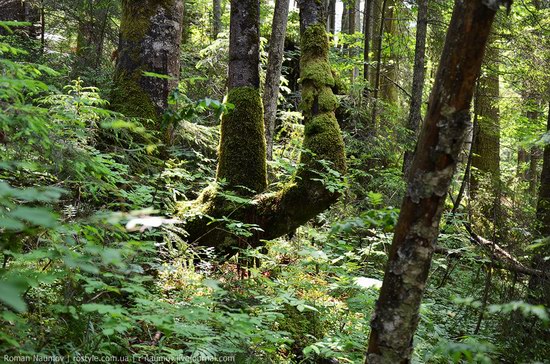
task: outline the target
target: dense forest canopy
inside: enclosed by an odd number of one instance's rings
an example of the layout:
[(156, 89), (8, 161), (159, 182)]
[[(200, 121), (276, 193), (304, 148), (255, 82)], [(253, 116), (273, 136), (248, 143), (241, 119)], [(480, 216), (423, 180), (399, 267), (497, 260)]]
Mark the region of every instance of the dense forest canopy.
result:
[(546, 0), (404, 0), (85, 0), (0, 0), (0, 362), (278, 363), (550, 363), (550, 2)]

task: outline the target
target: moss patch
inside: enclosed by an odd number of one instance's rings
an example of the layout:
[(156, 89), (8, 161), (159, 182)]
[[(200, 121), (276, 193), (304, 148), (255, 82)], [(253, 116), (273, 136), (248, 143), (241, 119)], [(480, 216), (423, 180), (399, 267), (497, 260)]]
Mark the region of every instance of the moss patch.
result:
[(246, 196), (253, 193), (247, 189), (257, 192), (263, 192), (267, 186), (266, 157), (266, 145), (264, 131), (263, 110), (262, 101), (258, 89), (250, 87), (238, 87), (231, 90), (228, 95), (228, 102), (234, 105), (234, 109), (223, 116), (221, 126), (221, 131), (217, 180), (226, 179), (231, 189), (240, 186), (245, 186), (239, 191)]

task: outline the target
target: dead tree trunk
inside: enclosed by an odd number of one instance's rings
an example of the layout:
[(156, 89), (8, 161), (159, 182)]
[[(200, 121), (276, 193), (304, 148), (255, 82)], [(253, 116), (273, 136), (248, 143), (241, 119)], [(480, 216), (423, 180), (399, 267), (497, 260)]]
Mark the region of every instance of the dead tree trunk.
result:
[[(337, 105), (337, 100), (332, 91), (335, 82), (328, 59), (329, 46), (322, 3), (316, 0), (299, 0), (301, 47), (300, 76), (302, 87), (302, 99), (301, 108), (303, 113), (305, 126), (303, 144), (304, 149), (310, 151), (300, 156), (300, 167), (292, 181), (278, 191), (251, 196), (249, 204), (225, 200), (218, 190), (211, 188), (205, 190), (200, 197), (189, 206), (181, 210), (181, 214), (187, 217), (185, 228), (189, 234), (187, 240), (192, 243), (215, 248), (219, 253), (230, 255), (235, 253), (235, 248), (261, 245), (263, 239), (273, 239), (292, 231), (326, 209), (337, 200), (339, 192), (326, 187), (323, 176), (327, 174), (327, 165), (332, 170), (331, 175), (344, 174), (346, 170), (345, 154), (342, 136), (334, 112)], [(236, 168), (249, 172), (248, 166), (252, 164), (248, 159), (256, 160), (259, 153), (255, 154), (248, 152), (249, 146), (263, 139), (263, 134), (245, 132), (240, 135), (232, 135), (240, 141), (227, 148), (222, 140), (221, 148), (231, 159), (230, 152), (240, 157), (234, 159)], [(239, 127), (243, 122), (248, 123), (258, 111), (254, 102), (229, 99), (235, 104), (233, 115), (238, 112), (241, 117), (222, 120), (222, 138), (231, 136), (231, 132), (223, 128), (223, 123), (232, 122), (235, 126), (234, 132), (238, 133), (243, 129)], [(211, 224), (206, 215), (219, 218), (223, 216), (249, 224), (255, 224), (254, 236), (244, 238), (228, 231), (223, 222)], [(257, 90), (240, 82), (240, 88), (231, 83), (233, 90), (246, 89), (250, 100), (256, 100)], [(240, 0), (245, 8), (231, 7), (236, 11), (242, 12), (246, 9), (256, 8), (256, 4), (251, 4), (249, 0)], [(248, 27), (255, 19), (249, 19), (245, 22), (234, 22)], [(249, 34), (236, 27), (230, 30), (237, 32), (235, 37), (240, 34)], [(246, 55), (252, 53), (242, 45), (239, 49)], [(238, 69), (241, 75), (248, 73), (242, 64)], [(247, 104), (253, 106), (252, 110), (244, 108)], [(235, 42), (239, 39), (232, 36), (230, 42)], [(231, 62), (235, 62), (235, 56), (230, 56)], [(260, 116), (259, 123), (263, 122)], [(231, 177), (230, 173), (224, 176)]]
[[(167, 109), (169, 93), (177, 86), (180, 69), (179, 54), (182, 30), (183, 0), (171, 0), (167, 1), (151, 0), (124, 0), (122, 4), (122, 13), (118, 51), (118, 56), (114, 76), (114, 86), (111, 96), (111, 104), (114, 109), (127, 115), (157, 120), (160, 115)], [(163, 78), (145, 76), (144, 71), (167, 76)]]
[(275, 127), (277, 104), (284, 51), (284, 45), (288, 16), (289, 0), (276, 0), (272, 26), (272, 31), (269, 44), (269, 52), (264, 94), (263, 94), (265, 133), (266, 137), (267, 159), (272, 161), (273, 146), (273, 142)]
[[(411, 98), (409, 114), (407, 126), (412, 136), (416, 139), (418, 135), (418, 129), (422, 119), (421, 111), (423, 98), (424, 81), (425, 71), (425, 57), (426, 41), (428, 18), (428, 0), (418, 0), (418, 5), (415, 52)], [(413, 157), (413, 151), (407, 150), (404, 155), (404, 161), (403, 168), (404, 176), (408, 176)]]
[(480, 70), (484, 51), (498, 3), (489, 9), (484, 0), (464, 0), (456, 2), (430, 100), (426, 120), (422, 129), (408, 180), (408, 187), (396, 227), (383, 282), (371, 326), (371, 331), (366, 359), (366, 363), (409, 363), (412, 352), (412, 341), (419, 319), (419, 310), (427, 279), (435, 243), (439, 230), (439, 224), (449, 186), (457, 165), (458, 158), (470, 120), (469, 110), (475, 82)]

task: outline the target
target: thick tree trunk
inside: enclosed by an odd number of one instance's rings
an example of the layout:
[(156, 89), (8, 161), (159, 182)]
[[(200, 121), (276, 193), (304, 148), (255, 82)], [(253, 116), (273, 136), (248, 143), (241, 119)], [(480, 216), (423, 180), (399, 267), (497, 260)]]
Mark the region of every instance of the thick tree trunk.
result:
[(284, 54), (284, 45), (287, 25), (289, 4), (289, 0), (276, 0), (272, 26), (272, 31), (269, 43), (269, 52), (264, 94), (263, 94), (265, 133), (266, 137), (267, 159), (272, 161), (273, 147), (273, 141), (275, 129), (276, 115), (282, 65)]
[(260, 5), (259, 0), (231, 0), (228, 88), (229, 92), (227, 101), (235, 105), (235, 109), (225, 114), (222, 119), (217, 178), (218, 182), (225, 180), (232, 189), (243, 187), (239, 192), (245, 195), (263, 192), (267, 186), (265, 131), (264, 127), (262, 102), (259, 91), (260, 79), (259, 75), (260, 13)]
[(445, 199), (455, 170), (466, 132), (470, 124), (469, 110), (475, 82), (480, 70), (485, 47), (496, 11), (487, 7), (482, 0), (464, 0), (456, 2), (430, 100), (426, 120), (421, 131), (408, 182), (408, 187), (396, 227), (383, 283), (371, 325), (372, 329), (365, 363), (410, 363), (413, 336), (419, 321), (419, 310), (422, 297), (425, 288)]
[[(346, 167), (343, 139), (334, 112), (338, 103), (331, 89), (335, 84), (328, 58), (329, 49), (322, 3), (315, 0), (299, 0), (301, 45), (300, 79), (302, 84), (302, 101), (301, 106), (305, 125), (303, 147), (312, 153), (303, 153), (300, 157), (300, 167), (292, 181), (276, 192), (262, 194), (252, 197), (250, 203), (238, 204), (227, 200), (215, 190), (207, 189), (189, 209), (181, 212), (186, 216), (196, 216), (187, 220), (185, 228), (189, 234), (188, 241), (204, 246), (213, 247), (222, 254), (234, 254), (236, 248), (248, 245), (255, 246), (262, 244), (262, 239), (273, 239), (292, 231), (329, 207), (339, 196), (338, 192), (329, 190), (319, 178), (327, 173), (326, 165), (340, 174), (345, 173)], [(216, 217), (228, 216), (232, 219), (255, 225), (261, 230), (254, 230), (254, 236), (243, 238), (233, 234), (221, 223), (209, 224), (210, 220), (204, 215)], [(251, 142), (249, 137), (238, 148)], [(243, 159), (241, 163), (249, 163)]]
[[(425, 71), (425, 54), (427, 30), (428, 18), (428, 0), (418, 0), (418, 9), (416, 27), (416, 38), (412, 88), (411, 93), (411, 101), (407, 126), (412, 136), (416, 139), (418, 135), (418, 131), (422, 118), (421, 112), (423, 99), (423, 94)], [(403, 170), (405, 178), (408, 176), (413, 157), (413, 151), (406, 150), (404, 156)]]
[(213, 13), (212, 32), (212, 38), (216, 40), (218, 35), (221, 31), (221, 26), (222, 28), (221, 19), (222, 14), (221, 5), (221, 0), (213, 0)]
[[(124, 0), (122, 6), (122, 13), (118, 54), (114, 78), (114, 87), (111, 97), (111, 104), (114, 109), (127, 115), (157, 120), (162, 113), (168, 108), (168, 95), (177, 86), (180, 69), (179, 54), (181, 39), (181, 30), (183, 7), (183, 0)], [(149, 77), (144, 75), (144, 71), (164, 75), (170, 78)]]
[[(538, 236), (543, 239), (550, 239), (550, 144), (546, 144), (543, 153), (543, 164), (541, 176), (538, 200), (536, 213), (538, 225)], [(547, 243), (538, 249), (533, 260), (533, 268), (547, 272), (547, 277), (532, 277), (529, 283), (529, 288), (537, 303), (544, 304), (547, 308), (550, 307), (550, 259), (546, 259), (550, 256), (550, 244)], [(549, 106), (547, 125), (547, 132), (550, 132), (550, 103)]]

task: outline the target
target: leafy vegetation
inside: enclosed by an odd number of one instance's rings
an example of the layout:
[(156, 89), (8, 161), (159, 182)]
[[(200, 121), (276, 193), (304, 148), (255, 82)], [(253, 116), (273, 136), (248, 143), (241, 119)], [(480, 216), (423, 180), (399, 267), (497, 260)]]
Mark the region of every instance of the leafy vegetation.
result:
[[(386, 34), (383, 41), (396, 47), (383, 49), (385, 62), (398, 62), (398, 100), (377, 99), (378, 120), (371, 124), (372, 104), (363, 97), (370, 81), (361, 79), (363, 36), (359, 31), (332, 36), (329, 55), (335, 82), (319, 81), (329, 94), (332, 87), (339, 104), (336, 114), (346, 143), (347, 174), (323, 158), (312, 179), (340, 197), (337, 203), (294, 232), (254, 248), (244, 246), (229, 260), (189, 239), (182, 207), (193, 204), (205, 188), (215, 189), (232, 207), (256, 203), (251, 197), (236, 194), (215, 178), (220, 119), (231, 114), (236, 106), (225, 100), (229, 18), (229, 2), (222, 1), (222, 31), (216, 39), (209, 37), (211, 4), (201, 0), (186, 1), (180, 77), (158, 128), (157, 121), (121, 114), (110, 109), (113, 67), (107, 52), (114, 51), (121, 4), (113, 1), (91, 1), (93, 9), (87, 9), (84, 1), (42, 2), (48, 35), (44, 41), (27, 36), (27, 23), (0, 20), (0, 242), (2, 257), (0, 272), (0, 359), (9, 362), (23, 356), (37, 361), (63, 357), (73, 362), (87, 358), (92, 361), (184, 362), (184, 357), (208, 362), (267, 363), (363, 363), (372, 315), (381, 285), (405, 187), (402, 170), (402, 155), (412, 142), (406, 123), (414, 45), (416, 4), (398, 4), (400, 35)], [(421, 309), (421, 320), (415, 336), (413, 363), (545, 363), (550, 358), (549, 312), (530, 276), (507, 268), (494, 253), (475, 243), (471, 229), (502, 246), (523, 265), (528, 267), (537, 254), (547, 261), (548, 236), (540, 236), (536, 212), (543, 150), (550, 139), (544, 125), (548, 113), (549, 7), (529, 0), (514, 7), (498, 28), (500, 95), (494, 102), (500, 107), (500, 209), (487, 207), (494, 198), (489, 175), (479, 175), (476, 195), (459, 196), (464, 174), (468, 177), (467, 150), (452, 184)], [(268, 162), (268, 193), (285, 187), (303, 166), (298, 156), (311, 153), (300, 144), (304, 134), (296, 61), (300, 52), (298, 14), (294, 8), (289, 15), (273, 160)], [(82, 65), (75, 48), (79, 26), (92, 10), (108, 13), (99, 65)], [(431, 14), (442, 14), (437, 22), (431, 18), (425, 91), (430, 89), (440, 52), (435, 49), (452, 4), (445, 2), (432, 4)], [(241, 240), (255, 236), (260, 226), (235, 219), (230, 209), (222, 217), (208, 216), (211, 226), (220, 226)], [(264, 76), (272, 6), (261, 2), (261, 80)], [(149, 72), (143, 76), (163, 80), (168, 76)], [(518, 150), (530, 154), (529, 162), (517, 158)], [(167, 144), (164, 131), (173, 130), (172, 142)]]

